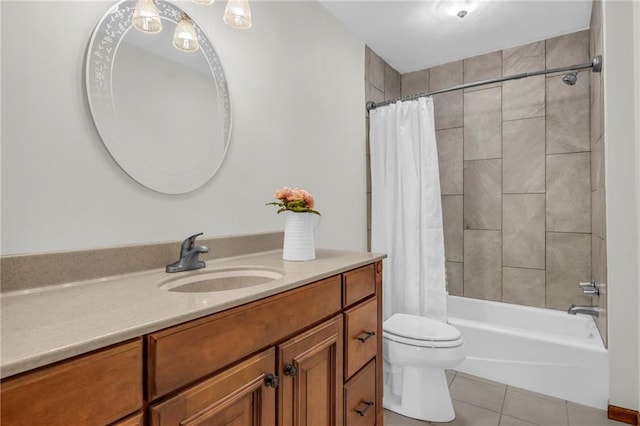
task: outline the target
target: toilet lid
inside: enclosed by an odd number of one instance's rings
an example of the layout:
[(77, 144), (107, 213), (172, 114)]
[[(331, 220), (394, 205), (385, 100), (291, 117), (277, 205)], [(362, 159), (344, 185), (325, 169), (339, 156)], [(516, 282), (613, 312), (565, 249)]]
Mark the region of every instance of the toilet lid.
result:
[(450, 341), (460, 339), (461, 335), (460, 331), (454, 327), (443, 322), (425, 317), (407, 314), (394, 314), (383, 322), (383, 330), (388, 333), (407, 338), (416, 340), (431, 341)]

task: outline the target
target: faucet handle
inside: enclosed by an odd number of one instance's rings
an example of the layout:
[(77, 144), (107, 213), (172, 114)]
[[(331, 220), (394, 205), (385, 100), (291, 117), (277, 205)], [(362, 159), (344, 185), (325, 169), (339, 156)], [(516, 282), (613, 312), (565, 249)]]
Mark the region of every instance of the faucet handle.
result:
[(599, 295), (599, 289), (595, 283), (593, 282), (586, 282), (582, 283), (579, 283), (579, 287), (581, 288), (584, 295), (597, 296)]
[(194, 246), (196, 238), (199, 236), (203, 235), (203, 232), (200, 233), (196, 234), (195, 234), (187, 238), (190, 244), (190, 248), (192, 248)]
[(192, 250), (195, 244), (195, 241), (197, 237), (203, 235), (202, 231), (201, 233), (196, 234), (192, 235), (184, 240), (181, 246), (181, 257), (183, 256), (191, 250)]

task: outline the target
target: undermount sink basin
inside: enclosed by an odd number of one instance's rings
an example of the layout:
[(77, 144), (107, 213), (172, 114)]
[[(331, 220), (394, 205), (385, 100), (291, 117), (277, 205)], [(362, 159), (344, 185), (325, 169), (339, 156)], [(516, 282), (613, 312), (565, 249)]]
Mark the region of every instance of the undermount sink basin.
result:
[(201, 272), (196, 272), (187, 276), (181, 276), (164, 281), (160, 286), (161, 289), (172, 292), (193, 293), (215, 292), (242, 289), (261, 285), (282, 278), (284, 274), (273, 270), (254, 268), (232, 268)]

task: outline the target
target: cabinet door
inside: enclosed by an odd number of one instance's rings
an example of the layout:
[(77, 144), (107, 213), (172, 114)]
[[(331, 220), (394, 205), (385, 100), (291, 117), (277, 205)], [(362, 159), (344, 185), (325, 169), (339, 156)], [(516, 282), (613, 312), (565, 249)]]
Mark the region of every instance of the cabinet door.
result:
[(342, 425), (343, 413), (343, 325), (342, 316), (339, 316), (291, 339), (278, 347), (279, 363), (280, 390), (278, 403), (279, 409), (279, 425), (312, 426)]
[(151, 425), (156, 426), (178, 425), (183, 426), (214, 426), (231, 425), (236, 426), (275, 425), (276, 419), (275, 411), (277, 378), (272, 374), (275, 368), (275, 349), (271, 348), (246, 360), (190, 388), (163, 402), (153, 405), (150, 410)]

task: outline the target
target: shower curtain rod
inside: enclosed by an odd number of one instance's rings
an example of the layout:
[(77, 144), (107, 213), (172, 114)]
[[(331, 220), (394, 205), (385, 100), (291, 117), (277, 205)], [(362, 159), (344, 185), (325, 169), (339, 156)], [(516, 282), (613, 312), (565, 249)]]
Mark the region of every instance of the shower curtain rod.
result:
[(516, 74), (510, 76), (492, 79), (463, 84), (449, 88), (400, 97), (377, 103), (372, 101), (366, 102), (366, 109), (369, 111), (378, 107), (388, 105), (400, 101), (412, 100), (417, 98), (430, 96), (463, 89), (476, 87), (484, 85), (525, 78), (545, 74), (560, 72), (578, 72), (578, 71), (591, 68), (595, 72), (601, 72), (602, 68), (602, 56), (598, 55), (591, 61), (593, 62), (569, 66), (532, 72)]

